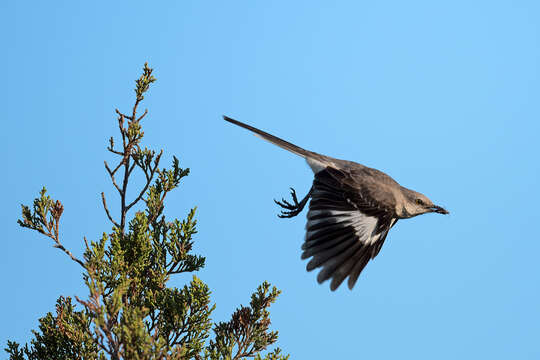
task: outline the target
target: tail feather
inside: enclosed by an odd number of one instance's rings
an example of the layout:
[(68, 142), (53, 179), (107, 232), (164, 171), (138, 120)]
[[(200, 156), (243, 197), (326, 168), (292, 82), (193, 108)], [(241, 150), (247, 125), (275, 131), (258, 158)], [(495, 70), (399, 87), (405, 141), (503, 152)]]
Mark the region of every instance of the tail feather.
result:
[(270, 134), (256, 128), (241, 122), (226, 116), (223, 116), (224, 120), (251, 131), (261, 138), (274, 144), (284, 149), (294, 153), (305, 158), (313, 157), (314, 153), (306, 150), (286, 141)]

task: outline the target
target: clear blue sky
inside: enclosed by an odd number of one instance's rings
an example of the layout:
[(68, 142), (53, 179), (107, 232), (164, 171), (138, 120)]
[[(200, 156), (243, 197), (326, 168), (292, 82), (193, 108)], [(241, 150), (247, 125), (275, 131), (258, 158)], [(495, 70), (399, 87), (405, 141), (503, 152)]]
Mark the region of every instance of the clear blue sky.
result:
[[(64, 244), (80, 256), (83, 236), (94, 239), (110, 229), (100, 204), (100, 191), (114, 196), (103, 166), (108, 136), (117, 135), (114, 108), (128, 110), (133, 100), (133, 82), (146, 60), (154, 67), (157, 80), (144, 105), (151, 111), (144, 125), (147, 145), (165, 149), (167, 162), (175, 155), (193, 171), (181, 188), (169, 198), (167, 214), (182, 218), (193, 205), (199, 206), (196, 251), (207, 257), (207, 267), (198, 274), (211, 287), (217, 307), (213, 319), (224, 320), (266, 279), (284, 292), (272, 309), (273, 327), (280, 332), (279, 345), (295, 359), (363, 358), (368, 359), (540, 359), (539, 202), (540, 167), (538, 138), (540, 131), (540, 7), (537, 1), (338, 1), (243, 1), (95, 2), (57, 1), (5, 1), (1, 3), (2, 83), (0, 90), (4, 160), (1, 184), (4, 191), (0, 220), (5, 233), (0, 246), (2, 282), (0, 341), (3, 348), (8, 338), (27, 342), (39, 317), (52, 310), (58, 295), (86, 296), (79, 266), (53, 247), (50, 240), (16, 226), (21, 203), (30, 203), (43, 184), (66, 205), (61, 229)], [(278, 220), (272, 199), (287, 195), (289, 185), (303, 193), (309, 189), (313, 176), (302, 160), (222, 121), (221, 114), (235, 117), (317, 152), (355, 161), (386, 171), (403, 185), (418, 190), (452, 211), (450, 216), (428, 215), (401, 222), (393, 228), (380, 255), (367, 266), (353, 292), (342, 286), (336, 293), (316, 283), (316, 273), (307, 273), (300, 254), (306, 215), (290, 220)], [(181, 286), (189, 277), (177, 277), (171, 284)]]

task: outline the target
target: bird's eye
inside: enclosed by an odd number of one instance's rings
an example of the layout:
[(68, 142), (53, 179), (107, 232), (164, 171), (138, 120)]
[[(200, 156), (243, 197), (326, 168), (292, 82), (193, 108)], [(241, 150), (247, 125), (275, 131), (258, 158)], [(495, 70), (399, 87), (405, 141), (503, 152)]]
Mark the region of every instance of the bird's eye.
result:
[(422, 200), (421, 199), (417, 199), (415, 200), (416, 204), (421, 205), (423, 205), (424, 204)]

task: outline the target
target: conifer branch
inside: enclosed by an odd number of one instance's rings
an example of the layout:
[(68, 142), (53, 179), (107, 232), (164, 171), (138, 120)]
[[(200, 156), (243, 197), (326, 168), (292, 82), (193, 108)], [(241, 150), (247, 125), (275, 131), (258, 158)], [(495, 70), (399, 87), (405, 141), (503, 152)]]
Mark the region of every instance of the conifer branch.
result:
[(64, 247), (60, 240), (59, 224), (61, 216), (64, 210), (62, 203), (59, 200), (55, 201), (46, 194), (46, 189), (44, 186), (40, 193), (40, 197), (35, 199), (33, 205), (32, 211), (28, 206), (22, 205), (22, 219), (17, 220), (18, 224), (22, 227), (34, 230), (52, 239), (55, 243), (53, 247), (58, 248), (66, 254), (73, 260), (85, 268), (85, 265), (82, 261), (75, 257), (71, 251)]

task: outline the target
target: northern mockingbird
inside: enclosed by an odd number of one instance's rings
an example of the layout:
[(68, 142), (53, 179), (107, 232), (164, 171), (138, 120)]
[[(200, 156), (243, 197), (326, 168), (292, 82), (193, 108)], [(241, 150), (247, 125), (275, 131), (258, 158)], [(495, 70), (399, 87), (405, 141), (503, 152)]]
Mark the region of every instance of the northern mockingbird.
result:
[(298, 203), (295, 191), (291, 188), (293, 204), (284, 200), (275, 202), (284, 209), (279, 216), (290, 218), (299, 214), (311, 197), (307, 218), (305, 241), (302, 246), (302, 259), (312, 258), (307, 265), (307, 271), (322, 267), (316, 280), (321, 283), (331, 278), (330, 288), (333, 292), (348, 276), (348, 287), (352, 290), (361, 272), (369, 261), (377, 256), (390, 230), (399, 219), (405, 219), (427, 213), (449, 214), (447, 210), (434, 204), (425, 195), (401, 186), (388, 175), (378, 170), (350, 161), (336, 159), (303, 149), (295, 145), (251, 126), (228, 117), (224, 116), (225, 120), (251, 131), (263, 139), (304, 158), (314, 173), (313, 185), (306, 196)]

